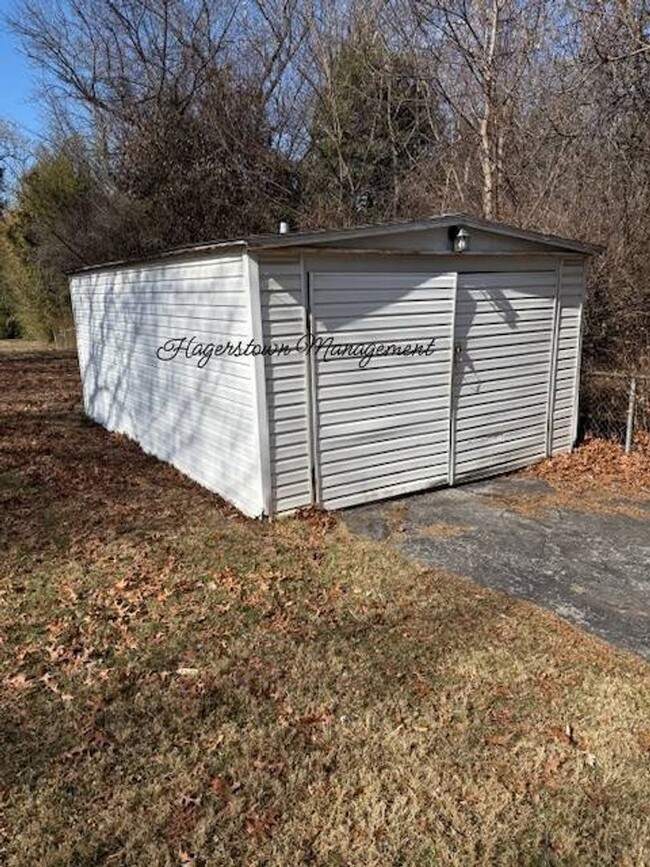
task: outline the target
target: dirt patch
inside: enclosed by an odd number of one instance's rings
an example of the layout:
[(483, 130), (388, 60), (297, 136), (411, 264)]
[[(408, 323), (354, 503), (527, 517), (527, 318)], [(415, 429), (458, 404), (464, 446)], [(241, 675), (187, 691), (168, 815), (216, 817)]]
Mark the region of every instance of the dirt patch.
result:
[(389, 505), (387, 509), (386, 514), (386, 528), (388, 537), (392, 537), (396, 535), (403, 534), (406, 530), (406, 521), (408, 510), (405, 504), (400, 502)]
[[(397, 502), (387, 506), (385, 514), (385, 538), (389, 541), (394, 541), (409, 531), (408, 504), (404, 502)], [(437, 522), (425, 527), (416, 529), (417, 534), (429, 538), (442, 538), (451, 537), (467, 531), (466, 527), (443, 522)]]

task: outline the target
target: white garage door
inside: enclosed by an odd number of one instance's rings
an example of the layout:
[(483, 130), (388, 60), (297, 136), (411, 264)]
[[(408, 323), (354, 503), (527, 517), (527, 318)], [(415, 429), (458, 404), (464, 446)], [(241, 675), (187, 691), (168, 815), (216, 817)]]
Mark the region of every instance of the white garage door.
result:
[[(448, 481), (450, 429), (450, 394), (455, 274), (377, 273), (336, 273), (310, 273), (312, 334), (324, 342), (313, 360), (314, 417), (318, 499), (322, 505), (330, 508), (351, 505), (444, 484)], [(361, 352), (359, 346), (389, 347), (426, 346), (434, 339), (433, 355), (376, 355), (363, 367), (358, 357), (346, 357), (342, 352)], [(331, 337), (330, 352), (324, 348)]]
[(525, 465), (545, 456), (547, 431), (547, 406), (551, 352), (553, 339), (556, 271), (459, 274), (456, 306), (452, 459), (451, 481), (504, 471)]

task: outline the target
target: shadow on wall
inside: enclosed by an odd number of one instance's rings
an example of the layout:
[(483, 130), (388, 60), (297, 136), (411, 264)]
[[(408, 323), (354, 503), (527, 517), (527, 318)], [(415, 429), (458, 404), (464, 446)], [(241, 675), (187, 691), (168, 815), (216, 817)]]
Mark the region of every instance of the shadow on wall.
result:
[[(452, 341), (453, 272), (419, 259), (403, 267), (372, 260), (321, 266), (313, 262), (310, 278), (315, 334), (334, 337), (337, 343), (363, 340), (402, 344), (418, 342), (426, 345), (433, 336), (437, 343), (432, 356), (372, 360), (366, 371), (359, 371), (358, 359), (311, 357), (317, 390), (315, 404), (315, 450), (319, 467), (320, 496), (332, 500), (377, 488), (377, 477), (387, 480), (385, 485), (443, 484), (448, 472), (451, 354), (454, 341), (466, 344), (478, 301), (468, 292), (466, 312)], [(269, 385), (270, 427), (278, 497), (288, 509), (309, 500), (309, 434), (305, 396), (305, 365), (298, 365), (292, 378), (277, 359), (267, 359), (266, 374)], [(277, 278), (264, 288), (266, 337), (296, 334), (306, 313), (294, 270), (278, 264)], [(480, 301), (483, 314), (489, 309), (491, 319), (498, 317), (513, 334), (518, 328), (518, 313), (507, 292), (498, 288), (484, 291)], [(486, 386), (490, 378), (484, 367), (475, 368), (471, 352), (458, 357), (455, 388), (470, 379), (474, 388)], [(275, 442), (292, 443), (286, 447), (273, 451)], [(375, 454), (377, 470), (371, 470), (371, 454)], [(269, 265), (266, 275), (274, 276)]]
[[(365, 304), (343, 305), (337, 313), (338, 324), (342, 331), (341, 337), (345, 337), (345, 332), (351, 332), (356, 340), (361, 332), (365, 339), (402, 344), (417, 342), (425, 343), (434, 335), (438, 344), (444, 351), (444, 366), (440, 372), (445, 372), (454, 352), (454, 389), (458, 394), (464, 386), (471, 386), (476, 393), (493, 381), (488, 370), (483, 366), (476, 367), (472, 353), (468, 347), (468, 341), (477, 322), (477, 314), (495, 313), (500, 321), (514, 336), (519, 326), (520, 315), (506, 292), (502, 289), (492, 287), (472, 292), (464, 292), (459, 288), (455, 323), (432, 325), (431, 316), (422, 315), (420, 324), (404, 328), (400, 325), (398, 314), (411, 291), (419, 287), (415, 280), (413, 285), (395, 290), (381, 302), (366, 297), (372, 293), (361, 293), (354, 299), (363, 298)], [(355, 324), (369, 322), (383, 313), (393, 317), (390, 339), (385, 336), (384, 326), (362, 332), (354, 331)], [(419, 304), (425, 310), (425, 302), (417, 301), (406, 305), (411, 319)], [(328, 331), (327, 323), (316, 317), (316, 332)], [(427, 364), (440, 365), (440, 355), (435, 352), (433, 357), (426, 360)], [(345, 306), (354, 306), (354, 313), (345, 315)], [(441, 298), (440, 311), (446, 310), (446, 300)], [(397, 331), (401, 332), (398, 340), (392, 340)], [(296, 303), (302, 304), (300, 297), (296, 295)], [(511, 357), (512, 351), (503, 349)], [(449, 340), (453, 330), (453, 340)]]
[(477, 368), (468, 349), (468, 341), (472, 327), (476, 321), (479, 306), (487, 302), (489, 312), (498, 314), (499, 322), (504, 324), (512, 333), (516, 332), (518, 325), (518, 313), (504, 291), (498, 288), (482, 289), (479, 293), (468, 292), (462, 293), (463, 313), (462, 317), (457, 314), (454, 329), (454, 387), (457, 396), (465, 385), (473, 385), (475, 393), (479, 393), (484, 385), (490, 382), (489, 376)]
[(154, 268), (129, 271), (102, 272), (82, 277), (73, 294), (81, 374), (84, 387), (84, 406), (88, 415), (111, 431), (123, 433), (137, 441), (145, 451), (174, 465), (192, 478), (247, 510), (252, 506), (259, 479), (255, 442), (251, 359), (214, 358), (201, 369), (195, 359), (180, 354), (170, 362), (157, 358), (156, 350), (171, 339), (194, 336), (204, 343), (248, 338), (247, 309), (241, 281), (235, 286), (236, 274), (242, 275), (240, 261), (224, 285), (224, 275), (192, 277), (190, 265), (183, 276), (171, 277), (169, 268)]
[[(202, 368), (181, 354), (171, 361), (160, 361), (155, 351), (170, 339), (194, 336), (203, 343), (251, 338), (247, 299), (243, 284), (240, 260), (226, 259), (129, 270), (107, 271), (80, 277), (75, 302), (81, 370), (87, 414), (110, 430), (127, 434), (151, 454), (170, 463), (212, 491), (217, 492), (247, 512), (259, 510), (261, 500), (252, 358), (213, 358)], [(376, 295), (369, 288), (345, 299), (336, 315), (336, 339), (397, 342), (429, 341), (435, 309), (429, 302), (430, 315), (417, 313), (418, 304), (427, 305), (423, 300), (402, 304), (417, 285), (416, 274), (413, 284)], [(519, 314), (508, 293), (498, 287), (462, 293), (462, 308), (458, 306), (454, 335), (451, 341), (451, 323), (438, 325), (444, 361), (441, 374), (449, 370), (453, 343), (462, 347), (454, 373), (454, 397), (466, 387), (477, 393), (492, 383), (491, 370), (477, 363), (467, 346), (479, 314), (497, 314), (503, 352), (512, 357), (513, 351), (503, 345), (503, 328), (515, 336), (520, 325)], [(282, 412), (273, 387), (269, 394), (271, 429)], [(408, 327), (399, 323), (398, 309), (408, 310)], [(304, 310), (301, 292), (290, 293), (296, 306)], [(441, 357), (435, 355), (425, 362), (435, 364)], [(417, 410), (427, 412), (426, 400)], [(317, 319), (317, 329), (325, 326)]]

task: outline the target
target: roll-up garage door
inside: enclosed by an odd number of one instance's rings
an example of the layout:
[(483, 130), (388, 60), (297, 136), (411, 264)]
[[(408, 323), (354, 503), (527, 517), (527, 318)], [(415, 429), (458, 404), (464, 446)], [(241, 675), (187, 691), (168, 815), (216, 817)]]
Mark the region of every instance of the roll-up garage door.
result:
[(452, 481), (492, 474), (522, 466), (546, 455), (547, 411), (553, 337), (556, 282), (556, 271), (471, 274), (459, 274), (456, 306), (453, 392)]
[[(326, 507), (342, 507), (444, 484), (448, 481), (450, 428), (450, 394), (455, 274), (389, 273), (311, 273), (309, 279), (313, 337), (323, 341), (312, 357), (316, 478), (319, 502)], [(360, 363), (360, 347), (427, 347), (434, 340), (432, 355), (395, 354), (393, 350), (379, 349), (367, 363)]]

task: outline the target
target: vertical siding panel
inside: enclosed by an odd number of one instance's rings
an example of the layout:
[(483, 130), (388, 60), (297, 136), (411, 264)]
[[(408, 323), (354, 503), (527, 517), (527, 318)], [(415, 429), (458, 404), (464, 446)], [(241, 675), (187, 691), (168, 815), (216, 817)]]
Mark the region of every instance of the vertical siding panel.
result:
[[(322, 493), (320, 489), (319, 456), (316, 432), (318, 428), (318, 415), (317, 402), (315, 398), (317, 385), (316, 380), (315, 358), (311, 349), (305, 357), (305, 377), (308, 442), (308, 456), (310, 491), (310, 503), (315, 504), (322, 504)], [(305, 313), (304, 323), (307, 336), (311, 340), (315, 330), (312, 303), (310, 279), (305, 258), (301, 255), (300, 262), (300, 271), (303, 306)]]
[(456, 363), (457, 357), (456, 346), (456, 315), (458, 292), (458, 276), (457, 272), (454, 276), (454, 284), (450, 330), (451, 356), (451, 362), (449, 368), (449, 446), (448, 469), (448, 484), (453, 486), (455, 478), (456, 423)]
[(195, 359), (180, 355), (166, 362), (157, 357), (157, 349), (168, 340), (195, 336), (202, 344), (242, 340), (244, 346), (252, 338), (248, 290), (241, 255), (223, 255), (202, 259), (127, 266), (75, 275), (71, 281), (71, 294), (78, 344), (78, 353), (86, 414), (110, 430), (126, 434), (140, 444), (145, 451), (169, 463), (209, 489), (223, 496), (251, 516), (262, 514), (259, 441), (255, 423), (253, 359), (249, 357), (213, 357), (200, 369)]
[(562, 278), (560, 290), (560, 320), (558, 340), (558, 374), (555, 392), (555, 403), (553, 417), (553, 432), (552, 449), (554, 454), (571, 451), (577, 435), (582, 320), (584, 294), (585, 260), (574, 258), (565, 258), (562, 265)]
[[(258, 450), (260, 458), (259, 476), (261, 487), (261, 497), (266, 515), (273, 514), (272, 475), (270, 449), (269, 416), (266, 383), (266, 368), (263, 354), (252, 358), (253, 365), (254, 411), (254, 425), (258, 440)], [(246, 253), (243, 258), (245, 284), (248, 288), (248, 295), (251, 329), (255, 343), (259, 345), (264, 343), (260, 289), (259, 263), (256, 257)]]
[[(273, 513), (284, 513), (312, 503), (309, 420), (310, 404), (307, 383), (309, 371), (305, 356), (294, 351), (290, 356), (265, 356), (265, 363), (272, 484), (271, 506)], [(263, 336), (266, 345), (282, 342), (294, 345), (306, 332), (306, 303), (303, 293), (302, 266), (297, 257), (293, 260), (260, 262), (260, 288)]]
[(570, 446), (572, 449), (577, 440), (578, 434), (579, 412), (579, 404), (582, 358), (582, 345), (584, 329), (585, 280), (586, 276), (586, 263), (584, 260), (579, 265), (580, 299), (578, 314), (575, 373), (574, 378), (573, 409), (573, 414), (572, 433)]
[(559, 338), (561, 306), (560, 302), (561, 294), (563, 261), (559, 260), (557, 265), (556, 286), (553, 308), (553, 332), (549, 368), (549, 374), (547, 406), (546, 457), (551, 456), (553, 449), (553, 428), (555, 400), (557, 381), (558, 344)]

